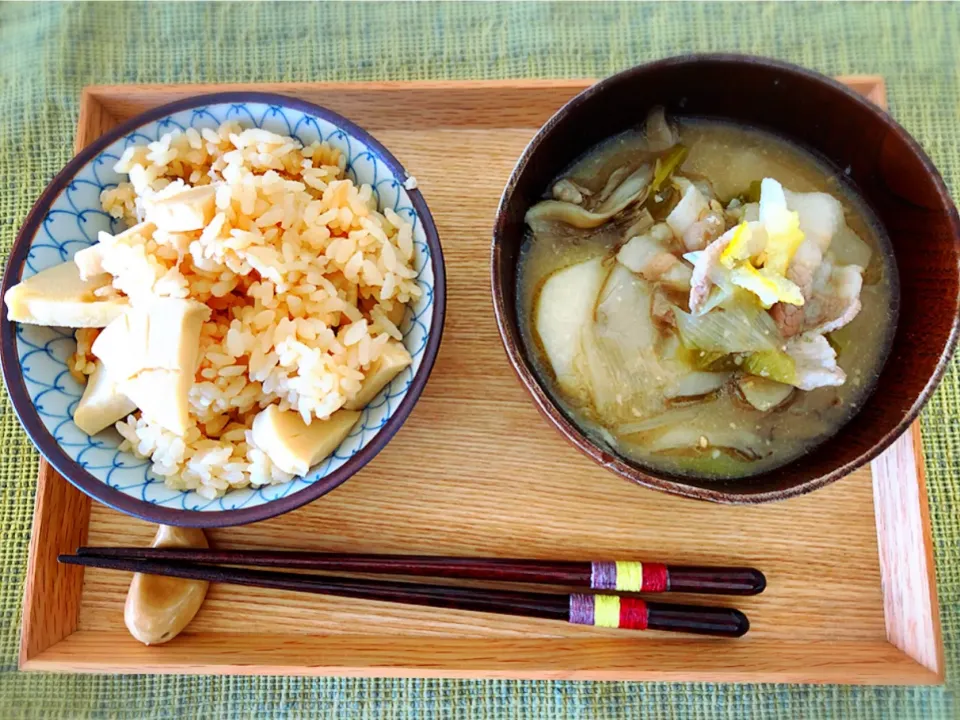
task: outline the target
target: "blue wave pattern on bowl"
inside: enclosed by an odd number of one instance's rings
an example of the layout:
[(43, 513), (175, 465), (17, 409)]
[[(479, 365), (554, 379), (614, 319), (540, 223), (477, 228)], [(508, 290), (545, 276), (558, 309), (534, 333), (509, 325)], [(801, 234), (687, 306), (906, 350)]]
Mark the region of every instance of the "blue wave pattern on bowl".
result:
[(94, 476), (119, 491), (156, 504), (179, 509), (217, 511), (256, 506), (289, 495), (332, 473), (371, 441), (397, 409), (422, 362), (432, 323), (434, 275), (424, 229), (403, 185), (406, 177), (397, 177), (379, 155), (360, 140), (327, 121), (289, 107), (247, 102), (216, 104), (184, 110), (141, 127), (108, 147), (84, 167), (54, 202), (30, 246), (23, 273), (24, 278), (70, 259), (78, 250), (95, 242), (100, 231), (115, 233), (123, 227), (100, 208), (100, 193), (126, 179), (112, 168), (127, 146), (152, 142), (172, 130), (215, 128), (228, 119), (238, 121), (244, 127), (258, 127), (296, 138), (304, 144), (325, 140), (346, 154), (347, 176), (357, 183), (372, 185), (381, 209), (389, 207), (413, 224), (417, 281), (424, 294), (408, 310), (400, 329), (414, 362), (364, 409), (361, 419), (338, 449), (303, 477), (285, 484), (235, 490), (212, 501), (192, 491), (171, 490), (150, 469), (150, 462), (119, 450), (120, 435), (110, 428), (91, 439), (71, 421), (84, 387), (69, 374), (67, 360), (76, 348), (72, 329), (17, 325), (17, 351), (27, 391), (41, 419), (64, 452)]

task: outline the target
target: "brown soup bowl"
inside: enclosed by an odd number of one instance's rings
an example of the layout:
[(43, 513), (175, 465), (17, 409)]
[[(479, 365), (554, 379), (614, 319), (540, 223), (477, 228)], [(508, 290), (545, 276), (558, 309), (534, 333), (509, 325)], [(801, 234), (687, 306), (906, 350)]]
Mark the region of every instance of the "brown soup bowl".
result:
[[(764, 58), (730, 55), (691, 55), (658, 61), (621, 72), (578, 94), (545, 124), (524, 151), (506, 186), (495, 220), (492, 251), (492, 285), (495, 313), (509, 360), (541, 412), (573, 445), (606, 468), (642, 486), (697, 499), (738, 504), (773, 501), (807, 493), (843, 477), (880, 454), (911, 425), (941, 379), (956, 343), (960, 302), (960, 218), (941, 177), (918, 143), (882, 110), (838, 82), (808, 70)], [(641, 125), (650, 110), (661, 104), (669, 114), (718, 118), (771, 131), (815, 153), (844, 172), (883, 225), (890, 239), (899, 276), (899, 318), (888, 357), (872, 392), (856, 415), (835, 434), (800, 457), (776, 469), (742, 479), (720, 480), (673, 474), (626, 459), (583, 433), (551, 396), (535, 369), (520, 332), (516, 292), (519, 255), (525, 235), (524, 214), (543, 196), (550, 183), (576, 159), (604, 139)]]

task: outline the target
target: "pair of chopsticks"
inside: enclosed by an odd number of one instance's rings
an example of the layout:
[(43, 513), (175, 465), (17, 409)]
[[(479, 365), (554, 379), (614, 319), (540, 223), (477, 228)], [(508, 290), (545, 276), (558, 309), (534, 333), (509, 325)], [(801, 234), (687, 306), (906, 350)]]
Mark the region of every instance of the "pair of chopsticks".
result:
[[(767, 584), (764, 575), (754, 568), (679, 566), (628, 561), (612, 562), (588, 562), (298, 552), (288, 551), (233, 551), (168, 548), (80, 547), (75, 555), (61, 555), (58, 561), (69, 564), (206, 581), (328, 595), (562, 620), (577, 624), (630, 629), (651, 629), (733, 637), (743, 636), (749, 628), (748, 618), (737, 609), (651, 602), (630, 595), (608, 594), (678, 592), (741, 595), (760, 594)], [(573, 586), (600, 592), (563, 594), (460, 587), (305, 574), (301, 572), (279, 572), (262, 568), (449, 578)]]

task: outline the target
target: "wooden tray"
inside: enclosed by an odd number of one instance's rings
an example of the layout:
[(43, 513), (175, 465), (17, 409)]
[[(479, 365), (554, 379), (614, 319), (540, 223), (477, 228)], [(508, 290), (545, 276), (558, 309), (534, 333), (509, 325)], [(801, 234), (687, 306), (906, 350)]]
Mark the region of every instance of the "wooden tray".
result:
[[(187, 632), (166, 646), (146, 647), (133, 640), (123, 627), (122, 606), (130, 575), (57, 565), (56, 556), (84, 544), (147, 544), (155, 528), (93, 503), (41, 463), (25, 598), (20, 668), (49, 671), (408, 676), (930, 684), (943, 681), (943, 660), (919, 434), (915, 426), (869, 470), (864, 469), (812, 495), (762, 507), (725, 507), (676, 498), (639, 488), (605, 471), (575, 451), (539, 416), (506, 362), (494, 321), (489, 290), (489, 246), (493, 214), (507, 176), (532, 133), (588, 80), (509, 82), (247, 85), (238, 87), (285, 93), (329, 106), (375, 133), (417, 178), (436, 219), (446, 255), (449, 295), (444, 342), (428, 388), (402, 431), (368, 467), (332, 494), (294, 513), (256, 525), (209, 531), (216, 546), (294, 547), (334, 551), (459, 554), (581, 559), (631, 558), (702, 564), (751, 564), (766, 571), (770, 586), (762, 596), (737, 601), (753, 621), (748, 637), (734, 641), (569, 626), (555, 622), (216, 586)], [(108, 128), (147, 109), (188, 95), (223, 90), (223, 86), (120, 86), (87, 88), (82, 96), (76, 148), (84, 146)], [(880, 104), (885, 100), (881, 78), (849, 78), (848, 83)]]

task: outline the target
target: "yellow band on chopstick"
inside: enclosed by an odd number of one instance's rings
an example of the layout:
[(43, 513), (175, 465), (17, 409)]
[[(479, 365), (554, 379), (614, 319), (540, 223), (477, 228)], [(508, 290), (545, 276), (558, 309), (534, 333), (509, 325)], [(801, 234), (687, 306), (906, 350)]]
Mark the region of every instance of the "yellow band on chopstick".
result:
[(620, 598), (616, 596), (604, 595), (597, 595), (593, 597), (595, 601), (594, 612), (594, 626), (601, 627), (615, 628), (619, 627), (620, 617)]
[(615, 590), (623, 592), (640, 592), (642, 588), (643, 578), (642, 563), (633, 561), (616, 561), (616, 581)]

